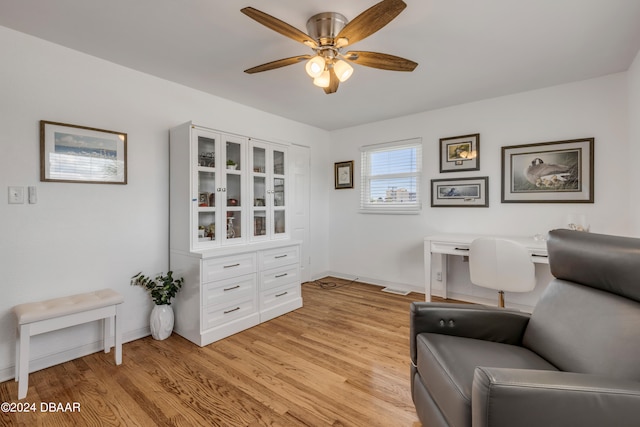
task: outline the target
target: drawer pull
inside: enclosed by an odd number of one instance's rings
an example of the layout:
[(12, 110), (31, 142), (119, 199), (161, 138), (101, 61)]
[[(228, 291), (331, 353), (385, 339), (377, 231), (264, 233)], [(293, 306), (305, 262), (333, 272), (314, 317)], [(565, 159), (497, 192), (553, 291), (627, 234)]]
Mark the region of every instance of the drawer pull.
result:
[(223, 290), (224, 292), (240, 288), (240, 285), (238, 285), (228, 288), (224, 288)]
[(469, 251), (469, 248), (462, 248), (456, 247), (455, 250), (465, 251)]
[(286, 290), (284, 293), (278, 294), (275, 295), (276, 298), (279, 297), (289, 294), (288, 293)]
[(224, 269), (228, 268), (232, 268), (235, 267), (240, 266), (240, 263), (235, 263), (237, 264), (227, 265), (223, 266)]
[(273, 258), (278, 259), (287, 257), (287, 254), (285, 254), (283, 255), (276, 256)]
[(236, 307), (236, 308), (226, 311), (224, 311), (224, 314), (227, 314), (240, 310), (240, 307)]
[(288, 273), (282, 273), (284, 274), (276, 275), (275, 274), (275, 278), (280, 278), (288, 275)]

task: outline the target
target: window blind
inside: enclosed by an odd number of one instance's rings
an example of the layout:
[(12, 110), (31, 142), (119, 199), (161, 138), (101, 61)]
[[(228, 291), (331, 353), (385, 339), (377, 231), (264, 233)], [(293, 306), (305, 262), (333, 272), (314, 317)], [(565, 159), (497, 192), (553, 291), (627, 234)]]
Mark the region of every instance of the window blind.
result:
[(369, 145), (361, 147), (361, 211), (365, 213), (417, 213), (421, 208), (421, 198), (420, 189), (422, 166), (422, 142), (420, 138), (381, 144)]

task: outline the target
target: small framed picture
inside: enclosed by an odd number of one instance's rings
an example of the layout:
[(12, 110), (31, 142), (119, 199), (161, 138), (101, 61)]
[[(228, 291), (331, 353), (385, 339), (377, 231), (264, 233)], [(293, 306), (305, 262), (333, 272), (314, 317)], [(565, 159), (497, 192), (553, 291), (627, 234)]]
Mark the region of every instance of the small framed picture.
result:
[(46, 121), (40, 121), (41, 181), (116, 184), (127, 184), (127, 133)]
[(335, 189), (342, 189), (353, 188), (353, 169), (354, 161), (346, 161), (344, 162), (336, 162), (334, 167), (335, 181)]
[(503, 203), (594, 203), (594, 138), (579, 139), (539, 143), (502, 147), (502, 185), (501, 198)]
[(431, 180), (431, 207), (489, 207), (488, 192), (488, 177), (473, 177), (471, 178), (447, 179), (441, 179)]
[(440, 139), (440, 173), (447, 172), (472, 171), (480, 169), (480, 134), (471, 134), (467, 135)]

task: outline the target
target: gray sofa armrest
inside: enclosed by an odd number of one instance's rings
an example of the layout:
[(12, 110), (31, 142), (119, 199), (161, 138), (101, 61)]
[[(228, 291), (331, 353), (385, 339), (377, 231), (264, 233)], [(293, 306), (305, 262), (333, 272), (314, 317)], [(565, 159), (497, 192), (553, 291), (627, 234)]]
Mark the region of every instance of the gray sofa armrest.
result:
[(532, 426), (559, 427), (598, 427), (607, 426), (626, 427), (637, 426), (640, 421), (640, 382), (614, 379), (600, 376), (567, 372), (478, 367), (475, 371), (472, 392), (472, 423), (474, 427), (509, 427), (513, 426), (526, 427)]
[(422, 302), (412, 302), (410, 309), (410, 348), (411, 360), (416, 364), (416, 336), (421, 333), (435, 333), (479, 339), (517, 345), (522, 344), (522, 337), (531, 315), (525, 313), (480, 305), (466, 304), (432, 303)]

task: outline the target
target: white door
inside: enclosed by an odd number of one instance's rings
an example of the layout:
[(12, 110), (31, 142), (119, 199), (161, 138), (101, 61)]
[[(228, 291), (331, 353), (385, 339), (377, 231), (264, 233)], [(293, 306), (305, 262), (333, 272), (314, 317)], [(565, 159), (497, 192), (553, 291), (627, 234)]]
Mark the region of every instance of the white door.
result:
[(310, 281), (311, 274), (310, 269), (310, 227), (310, 148), (298, 145), (292, 145), (289, 150), (289, 165), (290, 172), (289, 177), (291, 198), (293, 205), (289, 207), (290, 211), (291, 225), (290, 229), (291, 233), (291, 238), (302, 241), (301, 254), (301, 283)]

